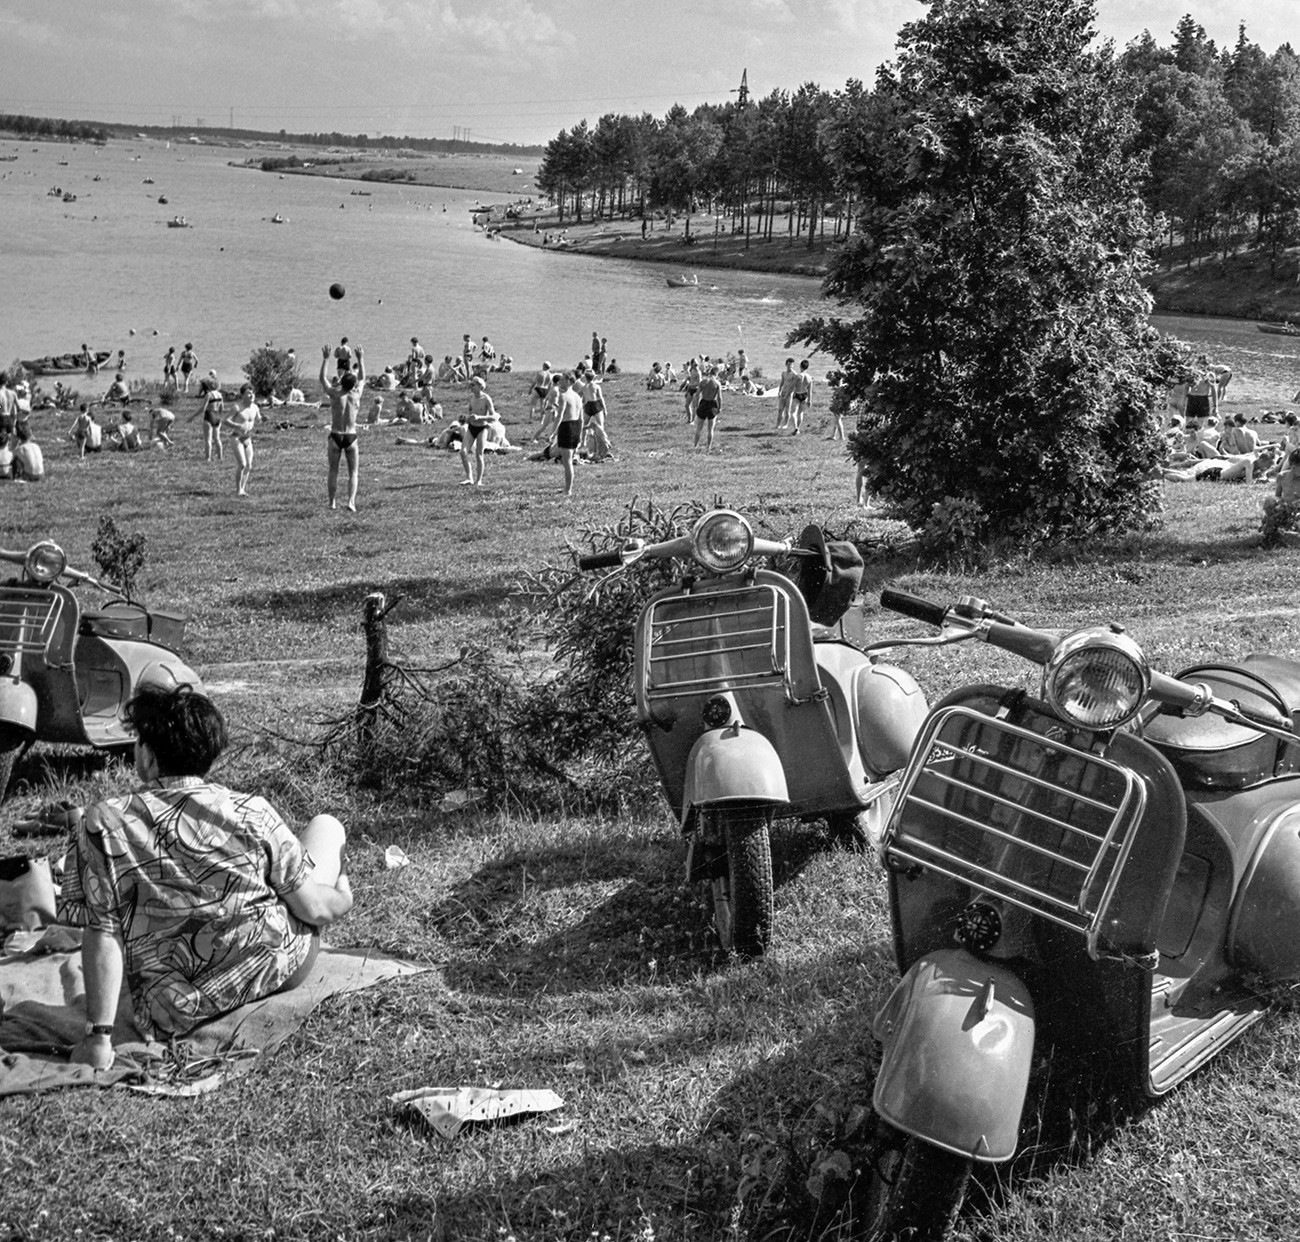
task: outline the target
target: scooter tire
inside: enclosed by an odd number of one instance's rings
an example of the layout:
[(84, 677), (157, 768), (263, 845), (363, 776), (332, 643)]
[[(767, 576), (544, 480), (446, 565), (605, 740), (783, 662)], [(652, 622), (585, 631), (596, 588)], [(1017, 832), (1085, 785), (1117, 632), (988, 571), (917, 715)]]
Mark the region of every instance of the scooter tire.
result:
[(31, 737), (30, 732), (15, 725), (5, 723), (0, 725), (0, 802), (6, 796), (10, 783), (13, 769), (18, 759), (30, 743)]
[(715, 926), (724, 950), (745, 958), (762, 956), (770, 944), (774, 914), (773, 880), (770, 841), (771, 811), (718, 808), (707, 813), (717, 816), (717, 830), (726, 847), (726, 872), (713, 880), (712, 887)]
[(883, 1122), (878, 1122), (880, 1141), (869, 1172), (862, 1236), (873, 1242), (943, 1242), (954, 1225), (966, 1194), (972, 1161), (896, 1130)]

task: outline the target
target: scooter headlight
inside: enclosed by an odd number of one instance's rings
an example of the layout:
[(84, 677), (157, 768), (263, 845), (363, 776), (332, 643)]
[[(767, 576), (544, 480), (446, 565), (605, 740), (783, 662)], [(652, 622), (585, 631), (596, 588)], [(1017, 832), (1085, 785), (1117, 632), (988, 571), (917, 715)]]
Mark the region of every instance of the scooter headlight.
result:
[(727, 510), (717, 510), (703, 516), (693, 532), (694, 554), (700, 564), (714, 573), (725, 573), (741, 567), (749, 558), (753, 549), (754, 535), (747, 521), (740, 514)]
[(67, 567), (67, 558), (61, 548), (51, 541), (43, 541), (32, 546), (27, 552), (24, 563), (24, 573), (29, 580), (42, 585), (54, 581)]
[(1142, 705), (1150, 685), (1150, 671), (1141, 649), (1128, 636), (1107, 630), (1089, 629), (1070, 634), (1061, 642), (1044, 668), (1043, 697), (1061, 717), (1077, 725), (1092, 730), (1108, 730), (1118, 727), (1134, 717)]

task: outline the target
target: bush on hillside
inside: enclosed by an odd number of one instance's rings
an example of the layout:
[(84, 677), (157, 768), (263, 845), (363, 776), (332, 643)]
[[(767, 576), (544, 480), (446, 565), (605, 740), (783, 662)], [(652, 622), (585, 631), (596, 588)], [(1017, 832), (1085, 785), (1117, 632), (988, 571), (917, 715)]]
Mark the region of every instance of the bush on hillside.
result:
[(300, 374), (296, 354), (269, 346), (263, 346), (254, 351), (249, 360), (242, 368), (252, 386), (256, 400), (267, 400), (271, 395), (282, 401), (287, 398), (291, 389), (300, 386)]

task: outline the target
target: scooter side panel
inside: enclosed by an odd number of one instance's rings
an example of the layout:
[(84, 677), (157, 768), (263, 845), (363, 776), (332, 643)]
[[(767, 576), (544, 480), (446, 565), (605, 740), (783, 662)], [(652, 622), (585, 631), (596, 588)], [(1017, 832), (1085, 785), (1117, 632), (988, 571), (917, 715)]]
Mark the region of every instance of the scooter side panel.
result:
[(942, 1149), (982, 1162), (1004, 1161), (1014, 1154), (1027, 1089), (1035, 1039), (1034, 1003), (1026, 985), (1004, 965), (981, 961), (964, 950), (951, 948), (924, 955), (905, 975), (876, 1019), (875, 1032), (883, 1045), (882, 1062), (872, 1099), (878, 1115), (895, 1127)]

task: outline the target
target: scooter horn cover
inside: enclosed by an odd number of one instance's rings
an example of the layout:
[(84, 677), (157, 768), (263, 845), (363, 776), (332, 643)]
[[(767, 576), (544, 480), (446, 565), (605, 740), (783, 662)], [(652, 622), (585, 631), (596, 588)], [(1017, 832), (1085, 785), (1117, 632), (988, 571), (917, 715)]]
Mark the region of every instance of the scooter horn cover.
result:
[(827, 541), (822, 527), (811, 523), (801, 532), (796, 546), (814, 554), (797, 556), (796, 583), (806, 603), (811, 620), (822, 626), (831, 626), (837, 623), (850, 606), (861, 585), (864, 563), (855, 545), (847, 541)]

